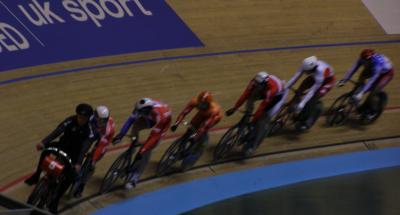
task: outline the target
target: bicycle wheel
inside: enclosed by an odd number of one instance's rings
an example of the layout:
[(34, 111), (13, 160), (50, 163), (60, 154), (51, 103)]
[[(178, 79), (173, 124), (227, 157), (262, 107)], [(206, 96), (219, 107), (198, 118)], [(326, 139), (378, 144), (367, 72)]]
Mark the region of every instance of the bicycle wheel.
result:
[(361, 124), (366, 125), (370, 124), (377, 120), (383, 112), (385, 107), (387, 103), (387, 94), (384, 92), (380, 92), (376, 95), (374, 95), (377, 99), (376, 98), (376, 102), (378, 102), (378, 106), (377, 110), (373, 110), (371, 107), (367, 107), (366, 110), (363, 111), (360, 116), (360, 120)]
[(100, 187), (100, 193), (104, 193), (109, 191), (114, 184), (118, 178), (124, 175), (123, 172), (129, 164), (131, 154), (127, 151), (123, 153), (116, 159), (107, 172), (104, 178)]
[(162, 176), (166, 174), (177, 160), (179, 159), (179, 155), (181, 150), (181, 143), (182, 145), (181, 139), (178, 139), (172, 143), (168, 148), (167, 150), (163, 155), (158, 165), (157, 170), (156, 172), (157, 176)]
[(237, 124), (229, 129), (223, 136), (220, 140), (215, 149), (213, 155), (214, 161), (225, 158), (230, 152), (232, 149), (237, 143), (239, 139), (240, 135), (239, 124)]
[(341, 96), (337, 99), (335, 101), (332, 105), (328, 111), (327, 120), (327, 125), (330, 126), (339, 125), (344, 124), (346, 120), (347, 120), (355, 105), (350, 102), (351, 97), (352, 93), (346, 93)]
[[(49, 209), (54, 206), (57, 205), (56, 200), (58, 193), (60, 193), (60, 191), (63, 181), (66, 180), (65, 176), (61, 176), (58, 180), (54, 178), (53, 179), (55, 180), (49, 180), (48, 185), (49, 190), (46, 196), (45, 203), (46, 207)], [(40, 204), (38, 207), (40, 208)]]
[[(38, 206), (40, 204), (44, 204), (44, 200), (46, 197), (48, 192), (48, 188), (47, 179), (45, 178), (41, 178), (28, 198), (27, 203), (34, 206)], [(43, 206), (44, 205), (40, 206), (43, 207)]]

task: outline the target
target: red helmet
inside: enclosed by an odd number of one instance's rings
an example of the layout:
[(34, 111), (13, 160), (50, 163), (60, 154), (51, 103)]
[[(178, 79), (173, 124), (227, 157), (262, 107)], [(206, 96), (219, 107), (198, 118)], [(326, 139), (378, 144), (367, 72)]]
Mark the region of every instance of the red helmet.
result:
[(365, 60), (369, 60), (375, 53), (376, 52), (372, 49), (365, 49), (361, 52), (360, 57), (361, 59)]
[(202, 91), (197, 97), (198, 108), (202, 110), (206, 110), (211, 105), (209, 104), (213, 101), (213, 97), (211, 93), (212, 92), (206, 91)]

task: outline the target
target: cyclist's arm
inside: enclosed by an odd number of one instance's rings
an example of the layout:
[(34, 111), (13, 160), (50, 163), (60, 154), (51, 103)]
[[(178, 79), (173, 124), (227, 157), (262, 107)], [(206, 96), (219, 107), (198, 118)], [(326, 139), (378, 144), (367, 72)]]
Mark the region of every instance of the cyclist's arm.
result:
[(318, 76), (313, 79), (315, 79), (315, 83), (314, 84), (302, 100), (301, 103), (303, 104), (303, 108), (307, 102), (312, 98), (321, 86), (324, 80), (323, 76), (322, 75), (318, 75)]
[(129, 117), (125, 122), (118, 135), (117, 136), (121, 138), (126, 135), (127, 132), (134, 122), (135, 122), (136, 118), (136, 114), (132, 113)]
[(57, 128), (53, 131), (46, 137), (42, 140), (42, 144), (46, 147), (49, 143), (61, 135), (72, 122), (72, 117), (69, 117), (67, 118), (57, 126)]
[(182, 122), (186, 115), (190, 113), (196, 105), (195, 98), (193, 98), (186, 106), (184, 109), (179, 115), (174, 125), (178, 125)]
[(360, 58), (359, 61), (358, 59), (345, 75), (343, 79), (343, 80), (348, 81), (360, 67), (362, 64)]
[(206, 121), (202, 127), (198, 129), (198, 134), (199, 138), (201, 136), (211, 128), (217, 124), (221, 119), (222, 117), (222, 113), (221, 115), (219, 111), (218, 113), (214, 114), (207, 120)]
[(303, 73), (301, 68), (299, 68), (296, 72), (294, 76), (289, 80), (286, 86), (287, 90), (288, 89), (294, 85), (301, 76)]
[[(380, 76), (380, 72), (379, 71), (381, 70), (375, 70), (376, 72), (374, 74), (367, 82), (364, 86), (362, 90), (360, 92), (361, 96), (363, 94), (370, 89), (370, 88), (375, 82), (379, 77)], [(377, 69), (382, 69), (380, 68), (374, 68)]]
[(245, 90), (237, 101), (234, 107), (234, 109), (237, 109), (246, 101), (254, 87), (253, 81), (252, 79), (248, 85)]
[(152, 129), (148, 138), (143, 145), (144, 146), (140, 149), (139, 153), (143, 154), (144, 153), (155, 148), (157, 144), (160, 140), (164, 132), (165, 133), (168, 129), (169, 123), (167, 118), (163, 118), (165, 119), (161, 119)]
[(111, 118), (110, 117), (108, 124), (107, 122), (107, 127), (104, 134), (102, 135), (101, 136), (97, 144), (96, 143), (96, 148), (99, 145), (105, 146), (110, 145), (108, 144), (112, 142), (115, 132), (115, 125)]
[[(112, 120), (111, 123), (109, 125), (109, 132), (107, 136), (106, 135), (106, 139), (108, 140), (108, 143), (111, 143), (113, 138), (115, 134), (115, 124)], [(111, 121), (111, 118), (110, 119)]]
[(277, 95), (278, 90), (275, 85), (271, 85), (270, 84), (269, 89), (266, 93), (265, 99), (262, 101), (254, 115), (252, 121), (253, 123), (257, 122), (258, 119), (262, 116), (265, 111), (266, 108), (270, 102), (273, 97)]

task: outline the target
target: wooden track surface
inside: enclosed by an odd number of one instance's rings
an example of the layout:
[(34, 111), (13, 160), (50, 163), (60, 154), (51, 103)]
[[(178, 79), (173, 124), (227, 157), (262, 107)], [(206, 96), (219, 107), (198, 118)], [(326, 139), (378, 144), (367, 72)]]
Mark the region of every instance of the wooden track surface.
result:
[[(343, 77), (344, 73), (353, 63), (361, 49), (369, 47), (387, 55), (395, 65), (400, 65), (400, 43), (393, 44), (338, 46), (253, 52), (154, 62), (92, 70), (26, 81), (0, 86), (0, 131), (1, 144), (0, 185), (4, 185), (13, 180), (32, 171), (39, 156), (34, 146), (67, 116), (73, 113), (75, 105), (81, 102), (87, 102), (96, 105), (104, 104), (110, 107), (118, 130), (130, 112), (135, 101), (144, 96), (159, 99), (169, 104), (174, 112), (174, 119), (189, 99), (200, 91), (206, 89), (212, 91), (225, 110), (232, 106), (254, 74), (262, 69), (287, 80), (293, 75), (304, 57), (315, 55), (333, 66), (338, 78)], [(387, 35), (359, 0), (307, 0), (303, 1), (287, 0), (242, 0), (200, 1), (190, 0), (186, 1), (170, 0), (169, 4), (205, 44), (205, 48), (189, 48), (176, 50), (158, 51), (127, 55), (107, 57), (48, 65), (0, 73), (0, 81), (30, 75), (103, 64), (166, 57), (181, 56), (241, 50), (311, 45), (377, 41), (400, 40), (400, 35)], [(400, 134), (400, 115), (396, 110), (385, 113), (374, 125), (366, 127), (356, 127), (324, 128), (322, 118), (315, 127), (307, 133), (297, 136), (290, 133), (267, 139), (258, 151), (263, 152), (367, 138), (388, 136)], [(400, 106), (400, 81), (396, 76), (386, 88), (390, 98), (389, 106)], [(111, 153), (99, 163), (94, 181), (99, 180), (119, 153)], [(165, 142), (156, 149), (146, 175), (153, 174), (156, 163), (169, 144)], [(333, 89), (323, 100), (325, 107), (329, 106), (335, 98), (350, 89), (350, 85), (339, 89)], [(7, 193), (21, 200), (25, 200), (31, 188), (21, 185)], [(223, 119), (216, 127), (225, 127), (231, 125), (239, 119), (240, 113), (232, 117)], [(221, 132), (212, 134), (209, 152), (221, 136)], [(198, 164), (203, 164), (210, 161), (211, 153), (207, 153)], [(88, 188), (88, 193), (93, 192), (96, 188)]]

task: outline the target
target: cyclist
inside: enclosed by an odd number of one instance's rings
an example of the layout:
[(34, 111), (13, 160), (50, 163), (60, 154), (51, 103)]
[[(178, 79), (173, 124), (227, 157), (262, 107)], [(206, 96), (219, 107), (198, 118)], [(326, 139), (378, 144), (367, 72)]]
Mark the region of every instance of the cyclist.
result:
[[(287, 95), (287, 91), (284, 87), (284, 82), (277, 77), (266, 72), (262, 71), (262, 72), (257, 73), (255, 77), (250, 81), (247, 87), (243, 93), (234, 106), (234, 107), (226, 111), (226, 115), (228, 116), (232, 115), (247, 99), (246, 112), (251, 113), (253, 112), (254, 102), (258, 100), (262, 100), (251, 121), (252, 127), (257, 126), (255, 125), (263, 126), (268, 123), (273, 116), (278, 112), (284, 103)], [(251, 154), (255, 149), (250, 147), (246, 153), (247, 154)], [(256, 123), (259, 121), (264, 123)]]
[[(92, 121), (94, 127), (98, 133), (100, 137), (93, 149), (91, 154), (92, 158), (92, 162), (90, 165), (90, 176), (94, 173), (95, 166), (98, 161), (103, 157), (107, 150), (114, 136), (115, 130), (115, 124), (113, 119), (110, 115), (109, 109), (105, 106), (102, 105), (95, 108), (94, 117)], [(76, 198), (80, 197), (83, 191), (88, 178), (82, 180), (82, 182), (76, 193), (73, 194)]]
[[(84, 155), (90, 147), (91, 143), (98, 137), (89, 120), (93, 113), (92, 107), (87, 104), (83, 103), (76, 106), (76, 114), (67, 118), (57, 126), (58, 127), (45, 138), (36, 147), (38, 151), (48, 147), (56, 147), (65, 152), (69, 155), (74, 166), (74, 170), (67, 168), (64, 169), (66, 178), (62, 183), (58, 192), (55, 198), (49, 207), (50, 212), (57, 213), (57, 209), (59, 201), (62, 196), (76, 177), (77, 172), (79, 172)], [(25, 181), (26, 184), (31, 185), (35, 184), (39, 181), (41, 170), (40, 165), (45, 157), (47, 156), (47, 153), (42, 153), (35, 173)], [(58, 137), (60, 137), (58, 142), (52, 142)]]
[(168, 130), (171, 123), (171, 110), (169, 106), (159, 101), (148, 98), (142, 98), (136, 103), (133, 111), (121, 129), (118, 135), (113, 139), (113, 144), (118, 144), (125, 135), (130, 127), (133, 126), (131, 131), (132, 137), (138, 137), (139, 131), (145, 129), (152, 129), (150, 134), (146, 141), (143, 144), (136, 155), (134, 163), (135, 168), (131, 169), (131, 173), (129, 175), (129, 180), (125, 187), (128, 191), (129, 190), (135, 187), (138, 181), (140, 176), (143, 172), (145, 167), (150, 159), (152, 150), (156, 147), (162, 138)]
[(191, 122), (191, 126), (197, 130), (196, 137), (195, 135), (194, 140), (197, 140), (205, 135), (205, 140), (207, 141), (202, 141), (202, 144), (196, 147), (196, 152), (197, 156), (200, 156), (204, 148), (207, 143), (209, 129), (216, 125), (222, 118), (221, 109), (220, 105), (215, 101), (210, 91), (203, 91), (198, 95), (192, 98), (181, 113), (179, 115), (176, 121), (172, 127), (171, 125), (171, 130), (174, 132), (178, 127), (188, 113), (189, 114), (195, 107), (198, 111), (197, 114), (192, 118)]
[[(305, 91), (309, 91), (302, 98), (295, 108), (297, 113), (300, 113), (310, 100), (311, 101), (314, 99), (320, 99), (330, 91), (335, 84), (336, 79), (334, 73), (333, 68), (324, 61), (318, 60), (316, 56), (311, 56), (304, 59), (301, 66), (287, 84), (287, 89), (293, 86), (304, 73), (307, 75), (307, 76), (301, 84), (296, 92), (296, 96), (301, 96)], [(307, 129), (308, 125), (304, 125), (303, 129)]]
[[(364, 94), (367, 92), (371, 92), (370, 95), (374, 95), (378, 92), (382, 91), (385, 86), (390, 82), (394, 75), (394, 69), (391, 62), (385, 55), (377, 53), (372, 49), (365, 49), (361, 52), (359, 57), (353, 66), (346, 74), (342, 80), (337, 84), (342, 87), (356, 72), (363, 65), (364, 69), (359, 76), (358, 83), (362, 84), (362, 88), (361, 91), (354, 95), (353, 98), (354, 101), (359, 102)], [(369, 80), (366, 82), (367, 78)]]

